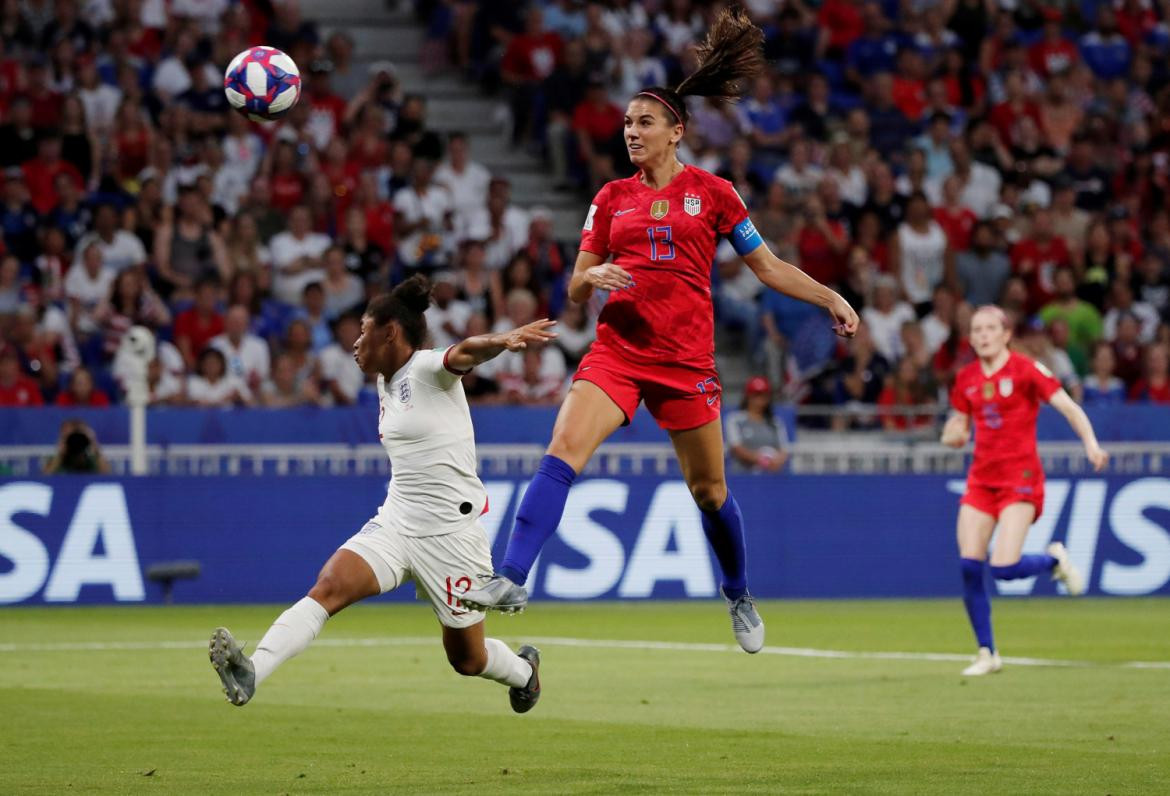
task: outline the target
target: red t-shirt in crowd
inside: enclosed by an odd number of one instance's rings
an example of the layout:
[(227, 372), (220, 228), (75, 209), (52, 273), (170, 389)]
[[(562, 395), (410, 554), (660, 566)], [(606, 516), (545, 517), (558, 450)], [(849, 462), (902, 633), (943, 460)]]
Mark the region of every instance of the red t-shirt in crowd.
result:
[(1006, 363), (994, 373), (985, 374), (981, 362), (976, 360), (959, 371), (951, 396), (952, 406), (958, 411), (969, 415), (974, 426), (975, 444), (973, 462), (968, 475), (968, 485), (991, 487), (1030, 485), (1043, 476), (1036, 444), (1036, 420), (1041, 403), (1046, 403), (1061, 385), (1044, 366), (1017, 352), (1010, 352)]
[(970, 209), (963, 207), (955, 208), (939, 207), (933, 210), (934, 219), (944, 230), (951, 248), (956, 251), (966, 251), (970, 246), (972, 232), (978, 218)]
[(61, 393), (57, 396), (56, 402), (56, 406), (73, 407), (81, 406), (98, 408), (107, 407), (111, 404), (109, 398), (104, 391), (94, 387), (87, 402), (82, 403), (75, 400), (72, 394), (66, 391)]
[(59, 93), (50, 91), (35, 95), (29, 94), (23, 95), (29, 100), (31, 111), (31, 123), (33, 127), (42, 130), (59, 127), (60, 123), (62, 97)]
[(1051, 300), (1054, 294), (1054, 275), (1057, 269), (1071, 266), (1071, 255), (1063, 238), (1055, 236), (1044, 244), (1030, 237), (1017, 242), (1010, 251), (1010, 260), (1014, 272), (1023, 277), (1027, 285), (1029, 294), (1028, 305), (1029, 311), (1035, 311)]
[(84, 191), (84, 181), (81, 174), (73, 164), (63, 160), (59, 160), (51, 164), (45, 162), (38, 157), (24, 164), (23, 169), (31, 203), (42, 216), (47, 214), (60, 202), (54, 183), (58, 174), (66, 174), (73, 180), (79, 191)]
[(573, 114), (572, 125), (574, 129), (583, 132), (593, 141), (598, 143), (606, 141), (618, 134), (622, 130), (624, 123), (624, 111), (612, 103), (607, 103), (600, 107), (589, 102), (581, 102), (575, 109)]
[(31, 406), (43, 406), (43, 398), (36, 382), (27, 376), (20, 375), (12, 385), (7, 387), (0, 385), (0, 406), (16, 407)]
[(386, 252), (394, 252), (394, 217), (395, 213), (393, 205), (387, 201), (382, 201), (376, 204), (368, 206), (365, 211), (367, 231), (367, 236), (370, 241), (376, 244)]
[(286, 213), (302, 202), (304, 194), (304, 182), (299, 174), (276, 174), (271, 179), (271, 192), (272, 196), (271, 203), (273, 207)]
[(563, 44), (561, 37), (552, 31), (534, 35), (525, 33), (513, 37), (506, 50), (500, 65), (501, 70), (516, 75), (520, 80), (528, 82), (542, 80), (552, 73), (560, 60)]
[(1018, 119), (1024, 116), (1031, 116), (1038, 129), (1043, 130), (1043, 126), (1038, 107), (1035, 103), (1026, 102), (1017, 110), (1008, 102), (1003, 102), (993, 106), (987, 118), (999, 135), (1005, 146), (1010, 146), (1015, 142), (1014, 135), (1014, 127)]
[(194, 307), (181, 313), (176, 317), (174, 325), (174, 336), (176, 340), (183, 338), (190, 340), (192, 353), (196, 356), (200, 354), (210, 340), (224, 331), (223, 317), (219, 313), (215, 313), (209, 317), (201, 316)]
[(1067, 40), (1061, 39), (1060, 41), (1051, 43), (1042, 40), (1033, 45), (1029, 51), (1029, 61), (1033, 70), (1044, 77), (1066, 72), (1079, 62), (1079, 53), (1075, 45)]
[(1164, 381), (1159, 385), (1154, 385), (1144, 378), (1139, 380), (1134, 384), (1129, 393), (1129, 400), (1136, 402), (1164, 404), (1170, 404), (1170, 381)]
[(633, 284), (610, 294), (597, 323), (597, 344), (609, 348), (636, 364), (674, 363), (714, 368), (714, 321), (711, 291), (711, 270), (718, 242), (748, 218), (748, 211), (730, 182), (688, 164), (666, 187), (655, 191), (642, 183), (639, 175), (609, 182), (601, 188), (588, 210), (579, 247), (604, 259), (612, 254), (613, 262), (631, 275)]
[[(846, 262), (846, 254), (833, 251), (829, 239), (822, 231), (811, 225), (805, 224), (798, 235), (797, 246), (800, 257), (800, 269), (822, 284), (834, 284), (844, 277)], [(829, 220), (828, 225), (837, 237), (847, 238), (847, 234), (842, 224), (834, 220)]]
[(843, 51), (864, 33), (864, 24), (860, 4), (843, 0), (826, 0), (821, 5), (817, 15), (818, 27), (829, 31), (829, 47), (833, 49)]
[(892, 84), (891, 97), (894, 104), (908, 119), (915, 120), (921, 118), (927, 106), (924, 81), (895, 76)]

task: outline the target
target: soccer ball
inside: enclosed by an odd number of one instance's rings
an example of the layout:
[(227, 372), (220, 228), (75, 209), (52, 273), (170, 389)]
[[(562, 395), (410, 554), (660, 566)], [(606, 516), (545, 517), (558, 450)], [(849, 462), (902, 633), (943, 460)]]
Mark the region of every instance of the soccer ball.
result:
[(301, 93), (301, 81), (298, 68), (292, 58), (279, 49), (265, 46), (256, 46), (243, 51), (233, 58), (225, 71), (224, 80), (225, 94), (232, 107), (254, 121), (267, 121), (279, 118), (287, 113), (296, 105)]

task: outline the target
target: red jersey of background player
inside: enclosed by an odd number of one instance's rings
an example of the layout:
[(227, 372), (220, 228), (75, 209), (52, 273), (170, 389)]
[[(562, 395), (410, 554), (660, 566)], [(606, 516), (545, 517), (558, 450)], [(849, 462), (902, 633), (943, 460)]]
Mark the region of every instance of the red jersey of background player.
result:
[(991, 375), (985, 374), (980, 361), (972, 362), (958, 372), (951, 397), (952, 407), (972, 417), (975, 433), (974, 460), (968, 475), (968, 484), (991, 487), (1032, 485), (1043, 478), (1036, 442), (1036, 420), (1040, 404), (1048, 401), (1061, 385), (1044, 366), (1016, 352), (1010, 352), (1007, 362)]
[(637, 175), (605, 184), (594, 199), (584, 226), (580, 248), (604, 258), (612, 255), (613, 262), (628, 272), (634, 281), (628, 288), (611, 293), (598, 320), (596, 346), (613, 350), (635, 363), (675, 363), (714, 368), (714, 323), (711, 290), (711, 269), (719, 239), (732, 233), (733, 229), (749, 216), (744, 204), (729, 182), (690, 165), (659, 191), (646, 186)]

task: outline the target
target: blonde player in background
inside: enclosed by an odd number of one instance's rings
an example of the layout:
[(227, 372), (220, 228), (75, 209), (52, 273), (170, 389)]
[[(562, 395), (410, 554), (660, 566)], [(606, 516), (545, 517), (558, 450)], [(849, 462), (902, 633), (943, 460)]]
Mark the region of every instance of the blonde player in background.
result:
[(422, 349), (427, 332), (424, 314), (430, 303), (430, 285), (419, 275), (371, 301), (361, 321), (361, 333), (354, 345), (354, 357), (363, 372), (377, 375), (379, 402), (378, 435), (393, 465), (387, 498), (379, 511), (326, 562), (309, 594), (278, 617), (249, 658), (227, 628), (217, 628), (210, 641), (210, 658), (231, 704), (241, 706), (251, 700), (257, 687), (280, 665), (308, 647), (331, 616), (359, 600), (390, 591), (411, 578), (429, 599), (442, 627), (442, 642), (451, 666), (462, 675), (483, 677), (509, 686), (512, 709), (520, 714), (533, 708), (540, 695), (539, 650), (527, 645), (515, 653), (499, 640), (484, 637), (484, 614), (459, 606), (457, 596), (492, 573), (491, 552), (479, 518), (487, 509), (487, 494), (477, 475), (473, 427), (460, 376), (506, 350), (515, 351), (554, 339), (553, 321), (541, 320), (502, 334), (471, 337), (443, 351)]
[(975, 450), (957, 520), (957, 533), (967, 613), (979, 646), (975, 661), (963, 671), (963, 675), (983, 675), (1000, 671), (1003, 664), (993, 641), (990, 606), (985, 579), (989, 547), (993, 532), (997, 533), (990, 564), (991, 575), (998, 580), (1012, 580), (1047, 573), (1064, 584), (1070, 596), (1084, 593), (1084, 576), (1074, 567), (1062, 542), (1052, 542), (1044, 555), (1021, 555), (1027, 533), (1043, 510), (1044, 476), (1036, 445), (1036, 421), (1040, 405), (1047, 402), (1063, 415), (1084, 444), (1086, 455), (1096, 472), (1102, 470), (1110, 457), (1099, 445), (1088, 417), (1044, 366), (1007, 348), (1011, 337), (1004, 311), (989, 304), (973, 314), (969, 340), (978, 358), (958, 372), (951, 396), (953, 411), (942, 430), (941, 443), (960, 449), (970, 440), (972, 417), (975, 429)]

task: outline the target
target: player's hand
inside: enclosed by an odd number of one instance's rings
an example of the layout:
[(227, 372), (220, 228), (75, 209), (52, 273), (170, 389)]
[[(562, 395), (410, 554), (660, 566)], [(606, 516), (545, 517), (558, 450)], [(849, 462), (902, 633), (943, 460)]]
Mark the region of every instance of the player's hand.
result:
[(859, 317), (856, 312), (846, 300), (838, 294), (833, 293), (833, 297), (827, 308), (834, 321), (833, 331), (839, 336), (849, 338), (855, 335), (860, 322)]
[(557, 321), (545, 318), (517, 328), (503, 334), (501, 344), (509, 351), (515, 352), (525, 350), (529, 343), (541, 343), (550, 341), (558, 337), (555, 332), (550, 331)]
[(623, 269), (611, 263), (604, 263), (585, 270), (584, 278), (585, 282), (593, 287), (609, 291), (622, 289), (633, 286), (634, 281), (631, 275)]
[(1095, 472), (1100, 472), (1107, 466), (1109, 459), (1109, 454), (1098, 445), (1086, 446), (1086, 455), (1093, 467)]

